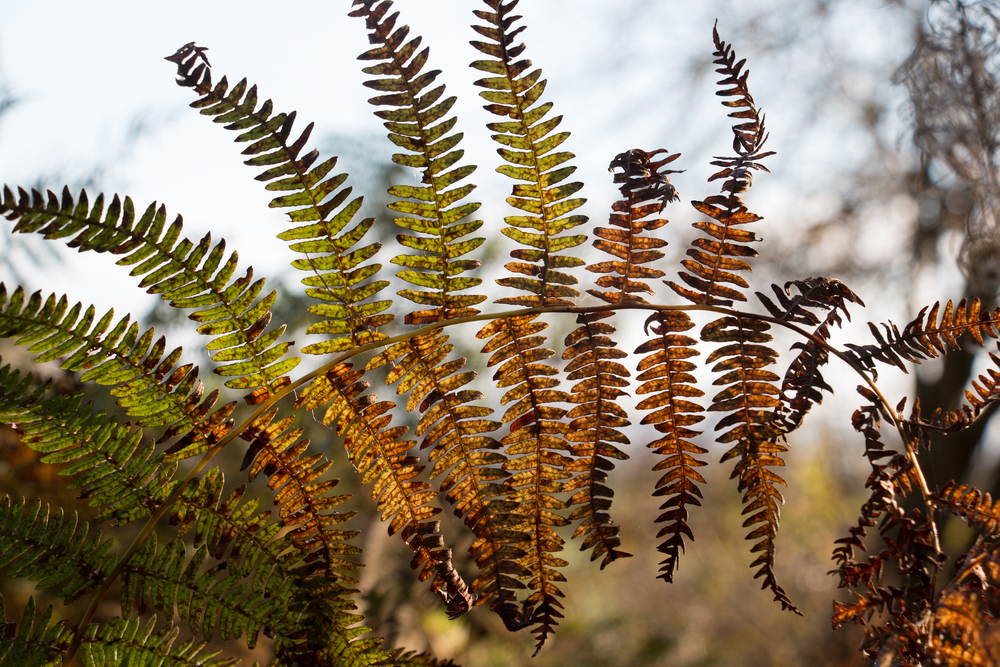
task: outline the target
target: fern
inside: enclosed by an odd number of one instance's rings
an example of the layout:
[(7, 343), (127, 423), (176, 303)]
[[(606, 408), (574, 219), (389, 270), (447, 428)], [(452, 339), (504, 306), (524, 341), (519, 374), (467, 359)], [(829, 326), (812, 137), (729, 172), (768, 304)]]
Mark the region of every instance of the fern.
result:
[[(854, 600), (834, 603), (833, 624), (860, 623), (867, 634), (862, 651), (889, 664), (995, 664), (990, 631), (1000, 616), (993, 593), (1000, 577), (996, 538), (1000, 515), (990, 494), (955, 480), (933, 489), (920, 468), (919, 447), (975, 424), (1000, 397), (998, 370), (979, 375), (959, 409), (922, 414), (919, 403), (890, 402), (877, 384), (879, 364), (902, 368), (959, 349), (962, 336), (982, 347), (1000, 336), (1000, 311), (986, 312), (977, 300), (926, 308), (904, 328), (870, 325), (875, 343), (835, 343), (837, 331), (862, 299), (839, 280), (811, 276), (756, 292), (762, 313), (745, 306), (758, 220), (744, 199), (767, 157), (765, 119), (750, 91), (745, 61), (713, 30), (720, 96), (732, 120), (733, 153), (711, 161), (721, 192), (691, 203), (704, 217), (675, 279), (665, 279), (665, 207), (681, 199), (670, 177), (680, 153), (632, 148), (609, 163), (621, 197), (592, 235), (601, 258), (589, 264), (576, 255), (587, 238), (572, 153), (559, 150), (569, 137), (544, 96), (546, 82), (524, 54), (516, 0), (488, 0), (474, 14), (477, 82), (501, 161), (496, 171), (513, 180), (503, 233), (513, 249), (492, 308), (479, 276), (484, 239), (497, 231), (478, 218), (457, 116), (420, 37), (412, 37), (390, 0), (354, 0), (348, 15), (363, 21), (371, 47), (361, 55), (376, 114), (398, 149), (395, 164), (418, 170), (419, 184), (392, 184), (388, 191), (402, 253), (393, 259), (404, 299), (394, 305), (372, 233), (376, 219), (357, 220), (362, 204), (332, 158), (308, 147), (314, 125), (295, 130), (296, 113), (279, 112), (246, 81), (214, 80), (206, 48), (189, 43), (170, 56), (179, 85), (197, 94), (191, 106), (230, 131), (289, 222), (276, 235), (290, 247), (315, 319), (299, 352), (314, 356), (316, 369), (293, 378), (299, 359), (270, 313), (278, 298), (220, 242), (182, 238), (183, 224), (154, 203), (140, 215), (129, 197), (41, 193), (5, 186), (0, 211), (19, 233), (36, 233), (79, 250), (115, 254), (141, 287), (189, 313), (225, 386), (207, 393), (198, 369), (151, 329), (59, 296), (0, 285), (0, 335), (112, 395), (128, 422), (106, 413), (78, 391), (62, 395), (11, 366), (0, 367), (0, 419), (80, 490), (94, 517), (37, 501), (0, 499), (0, 570), (68, 602), (90, 597), (83, 616), (58, 620), (29, 599), (18, 623), (6, 623), (0, 642), (0, 665), (160, 665), (232, 665), (228, 653), (205, 649), (210, 640), (257, 647), (262, 635), (273, 640), (273, 665), (452, 666), (452, 661), (385, 646), (357, 614), (358, 507), (333, 476), (336, 460), (347, 460), (370, 490), (373, 509), (412, 552), (411, 565), (452, 619), (487, 604), (509, 630), (529, 629), (538, 652), (563, 619), (567, 560), (559, 556), (569, 534), (601, 569), (632, 555), (615, 515), (615, 466), (640, 432), (624, 398), (634, 392), (655, 461), (661, 579), (672, 582), (693, 533), (690, 514), (706, 500), (704, 423), (709, 416), (742, 498), (753, 575), (784, 609), (798, 611), (779, 581), (777, 546), (787, 440), (829, 390), (824, 366), (839, 360), (860, 377), (861, 406), (852, 418), (871, 470), (857, 521), (834, 546), (835, 572)], [(946, 583), (937, 521), (944, 511), (963, 519), (981, 537)], [(473, 323), (492, 382), (483, 382), (456, 351), (455, 336)], [(642, 340), (632, 354), (623, 349), (617, 317), (633, 309), (645, 318)], [(438, 522), (442, 495), (472, 535), (452, 536)], [(393, 403), (370, 391), (375, 383), (394, 390), (415, 424), (412, 440)], [(94, 621), (115, 585), (121, 584), (120, 617)], [(545, 330), (566, 315), (576, 319), (562, 342), (548, 341)], [(209, 465), (225, 447), (243, 459), (240, 472)], [(466, 573), (450, 547), (464, 539), (479, 572)], [(782, 368), (771, 328), (796, 335)], [(142, 520), (129, 547), (116, 538), (118, 525)], [(711, 401), (703, 403), (702, 366), (713, 373)], [(653, 282), (662, 281), (681, 302), (664, 304)], [(322, 424), (325, 435), (308, 437), (303, 414)], [(580, 266), (593, 282), (578, 289)], [(883, 437), (891, 427), (900, 435), (898, 445)]]

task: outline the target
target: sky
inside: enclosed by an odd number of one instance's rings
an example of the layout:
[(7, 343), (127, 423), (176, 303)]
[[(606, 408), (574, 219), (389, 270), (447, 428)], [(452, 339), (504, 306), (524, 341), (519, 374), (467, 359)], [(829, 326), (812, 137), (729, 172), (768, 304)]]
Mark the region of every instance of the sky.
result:
[[(369, 49), (362, 19), (348, 17), (349, 1), (291, 0), (280, 5), (249, 0), (240, 3), (0, 0), (0, 81), (18, 101), (0, 121), (0, 181), (13, 186), (78, 187), (91, 175), (90, 200), (100, 191), (131, 196), (140, 210), (155, 200), (185, 219), (185, 233), (195, 240), (208, 231), (239, 251), (242, 266), (253, 265), (257, 276), (287, 275), (292, 254), (274, 250), (273, 237), (285, 228), (283, 215), (266, 207), (271, 198), (244, 165), (232, 135), (188, 107), (195, 95), (173, 83), (174, 66), (163, 59), (191, 40), (208, 47), (215, 79), (248, 77), (279, 110), (298, 110), (299, 128), (314, 120), (313, 142), (326, 156), (335, 148), (358, 193), (394, 150), (373, 113), (357, 54)], [(888, 81), (909, 50), (914, 10), (878, 0), (758, 0), (751, 2), (648, 0), (547, 0), (521, 3), (527, 53), (549, 81), (545, 96), (572, 135), (564, 147), (576, 154), (591, 221), (602, 224), (617, 193), (606, 167), (614, 155), (629, 148), (664, 148), (685, 154), (674, 166), (687, 171), (672, 177), (684, 202), (712, 194), (710, 156), (729, 153), (732, 137), (710, 73), (712, 25), (750, 62), (751, 88), (772, 132), (770, 173), (760, 176), (752, 194), (752, 209), (764, 215), (764, 241), (794, 243), (813, 219), (821, 219), (837, 207), (847, 177), (869, 155), (871, 136), (860, 129), (858, 100), (877, 99), (886, 107), (879, 131), (886, 141), (904, 141), (905, 95)], [(484, 125), (492, 120), (472, 84), (481, 75), (467, 65), (479, 55), (470, 45), (473, 4), (465, 0), (398, 0), (401, 19), (432, 48), (428, 67), (444, 70), (440, 79), (459, 100), (455, 108), (468, 161), (480, 166), (474, 177), (488, 236), (497, 239), (511, 183), (493, 171), (500, 162)], [(33, 241), (37, 253), (44, 245), (69, 256), (65, 263), (46, 259), (36, 267), (16, 253), (12, 259), (31, 290), (70, 291), (69, 299), (142, 315), (156, 300), (133, 287), (138, 281), (104, 257), (67, 253), (60, 245)], [(907, 224), (915, 212), (890, 201), (849, 252), (879, 253), (896, 226)], [(697, 213), (679, 204), (671, 213), (674, 259), (681, 257)], [(13, 267), (0, 265), (0, 281), (15, 283)]]

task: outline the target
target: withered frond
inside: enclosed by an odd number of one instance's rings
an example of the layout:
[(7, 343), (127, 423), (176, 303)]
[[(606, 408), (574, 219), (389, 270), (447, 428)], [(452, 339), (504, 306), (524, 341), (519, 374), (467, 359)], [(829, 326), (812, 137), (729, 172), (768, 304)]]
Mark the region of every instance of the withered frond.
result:
[(698, 341), (682, 333), (693, 328), (694, 324), (686, 313), (678, 311), (664, 311), (651, 316), (647, 322), (655, 336), (637, 348), (634, 353), (648, 353), (638, 364), (640, 386), (636, 390), (638, 395), (651, 394), (637, 404), (639, 410), (653, 410), (641, 420), (643, 425), (651, 425), (664, 436), (647, 444), (662, 459), (652, 469), (665, 471), (657, 483), (654, 495), (666, 498), (660, 509), (665, 511), (657, 517), (656, 522), (665, 524), (656, 537), (667, 537), (657, 548), (667, 557), (661, 562), (659, 578), (671, 583), (680, 554), (684, 548), (684, 535), (693, 540), (693, 534), (688, 524), (688, 507), (701, 505), (702, 492), (698, 485), (706, 481), (697, 469), (707, 464), (695, 456), (707, 453), (706, 449), (691, 441), (703, 432), (691, 428), (702, 421), (704, 408), (693, 400), (703, 396), (704, 392), (695, 386), (695, 363), (687, 360), (700, 354), (695, 348)]
[(965, 484), (958, 484), (952, 480), (947, 483), (934, 497), (934, 501), (937, 506), (945, 508), (954, 514), (963, 518), (971, 526), (992, 535), (1000, 534), (1000, 500), (994, 501), (989, 492), (984, 492)]
[(885, 335), (873, 324), (869, 322), (869, 328), (876, 341), (876, 345), (858, 345), (847, 343), (849, 356), (877, 377), (876, 362), (895, 366), (908, 373), (904, 360), (916, 363), (943, 355), (952, 350), (962, 349), (958, 339), (967, 332), (979, 346), (984, 345), (984, 337), (999, 338), (1000, 308), (993, 311), (981, 311), (980, 299), (972, 299), (969, 303), (964, 299), (955, 305), (949, 300), (942, 311), (938, 302), (929, 308), (923, 307), (916, 317), (901, 330), (890, 322), (881, 325)]
[[(508, 388), (500, 400), (501, 405), (509, 405), (501, 419), (510, 429), (501, 441), (507, 460), (502, 467), (513, 475), (505, 482), (513, 491), (509, 498), (513, 503), (517, 522), (509, 527), (521, 536), (510, 554), (522, 553), (512, 561), (516, 568), (508, 570), (529, 581), (528, 587), (533, 591), (516, 611), (512, 605), (514, 582), (508, 579), (495, 593), (499, 599), (492, 604), (509, 627), (532, 625), (540, 646), (561, 617), (559, 598), (564, 597), (557, 584), (566, 578), (556, 569), (567, 565), (566, 561), (551, 554), (562, 550), (564, 541), (552, 527), (568, 525), (569, 521), (556, 511), (567, 508), (567, 503), (554, 495), (563, 491), (573, 459), (560, 453), (569, 449), (565, 438), (571, 426), (563, 420), (568, 411), (557, 404), (570, 401), (567, 393), (558, 389), (557, 369), (543, 362), (556, 353), (541, 346), (546, 339), (538, 334), (549, 325), (533, 315), (493, 320), (476, 335), (488, 340), (482, 351), (491, 354), (487, 366), (499, 366), (493, 378), (499, 388)], [(474, 585), (474, 590), (489, 590), (480, 577)]]
[[(847, 286), (835, 279), (807, 278), (786, 283), (783, 288), (772, 285), (778, 304), (760, 292), (755, 294), (772, 316), (779, 320), (813, 328), (811, 333), (814, 338), (792, 344), (791, 349), (800, 350), (786, 372), (781, 385), (782, 404), (776, 409), (773, 425), (783, 433), (789, 433), (798, 428), (813, 404), (822, 403), (822, 391), (833, 392), (822, 376), (820, 369), (829, 361), (829, 353), (821, 341), (829, 341), (831, 325), (842, 326), (841, 313), (850, 321), (847, 303), (865, 304)], [(822, 321), (812, 310), (827, 311)], [(798, 293), (794, 295), (790, 289), (793, 285)]]
[(420, 580), (431, 579), (431, 588), (444, 598), (450, 609), (468, 610), (474, 600), (465, 583), (454, 569), (450, 549), (445, 548), (442, 537), (438, 534), (439, 522), (431, 519), (441, 510), (429, 504), (437, 495), (429, 483), (413, 479), (424, 469), (417, 458), (406, 454), (416, 443), (398, 440), (408, 429), (404, 426), (390, 427), (392, 402), (378, 400), (374, 394), (364, 394), (370, 384), (363, 378), (365, 371), (344, 362), (313, 380), (297, 399), (296, 406), (311, 410), (326, 407), (321, 422), (336, 429), (337, 434), (342, 437), (349, 459), (362, 477), (362, 484), (372, 484), (372, 496), (383, 521), (389, 521), (389, 534), (398, 533), (414, 553), (411, 567), (420, 570)]
[(659, 171), (663, 166), (676, 160), (681, 154), (670, 155), (658, 161), (653, 161), (651, 156), (667, 152), (661, 149), (648, 153), (640, 149), (632, 149), (616, 156), (608, 169), (614, 172), (614, 183), (622, 183), (620, 190), (624, 197), (613, 204), (609, 222), (613, 227), (596, 227), (593, 232), (597, 238), (592, 245), (616, 259), (589, 264), (586, 270), (603, 275), (595, 282), (606, 291), (590, 289), (588, 293), (607, 303), (645, 303), (646, 299), (637, 293), (654, 294), (653, 289), (644, 281), (664, 276), (664, 272), (649, 265), (665, 256), (659, 249), (668, 244), (665, 240), (643, 234), (663, 227), (668, 221), (649, 217), (660, 213), (666, 204), (679, 198), (668, 176), (677, 170)]

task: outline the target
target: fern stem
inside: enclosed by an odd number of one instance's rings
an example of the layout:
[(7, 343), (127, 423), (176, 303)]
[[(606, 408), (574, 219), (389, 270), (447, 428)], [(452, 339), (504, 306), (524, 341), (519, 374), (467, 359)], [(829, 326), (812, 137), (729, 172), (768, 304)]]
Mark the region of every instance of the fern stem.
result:
[[(704, 311), (739, 317), (763, 320), (784, 327), (821, 346), (853, 369), (877, 395), (890, 415), (906, 446), (908, 456), (916, 472), (917, 480), (928, 506), (929, 513), (933, 511), (931, 492), (917, 460), (915, 449), (905, 436), (902, 420), (865, 370), (850, 358), (825, 340), (792, 323), (762, 314), (748, 313), (725, 307), (702, 304), (665, 305), (644, 303), (618, 303), (586, 307), (565, 305), (515, 309), (491, 313), (485, 313), (435, 322), (408, 332), (355, 347), (334, 357), (331, 361), (285, 386), (256, 407), (243, 423), (229, 431), (221, 440), (207, 450), (201, 459), (162, 504), (152, 512), (143, 528), (95, 594), (74, 636), (63, 663), (65, 667), (70, 666), (82, 642), (87, 629), (105, 595), (124, 570), (129, 560), (139, 549), (154, 529), (157, 522), (177, 500), (186, 488), (205, 468), (214, 456), (240, 434), (245, 432), (256, 419), (279, 400), (340, 364), (358, 355), (455, 325), (550, 313), (585, 314), (626, 310), (663, 311)], [(941, 550), (937, 528), (932, 514), (928, 514), (936, 549)]]

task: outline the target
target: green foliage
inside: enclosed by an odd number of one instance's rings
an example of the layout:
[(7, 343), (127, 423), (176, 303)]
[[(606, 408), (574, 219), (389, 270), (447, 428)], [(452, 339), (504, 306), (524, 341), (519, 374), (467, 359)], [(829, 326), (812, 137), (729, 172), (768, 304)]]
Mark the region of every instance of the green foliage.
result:
[[(889, 402), (876, 385), (878, 364), (901, 367), (957, 349), (963, 334), (981, 346), (998, 335), (1000, 311), (983, 311), (978, 301), (925, 309), (905, 328), (871, 326), (876, 343), (832, 345), (834, 330), (861, 299), (836, 279), (808, 278), (756, 293), (766, 312), (743, 311), (757, 220), (744, 198), (767, 156), (764, 117), (750, 92), (745, 64), (713, 30), (720, 98), (732, 119), (733, 154), (713, 159), (721, 192), (691, 203), (705, 217), (675, 280), (662, 280), (684, 303), (658, 303), (653, 281), (662, 279), (664, 208), (680, 198), (669, 177), (680, 154), (631, 148), (609, 164), (622, 196), (611, 208), (608, 226), (593, 227), (594, 248), (611, 257), (587, 264), (578, 249), (588, 239), (572, 153), (558, 150), (569, 136), (543, 97), (546, 81), (525, 57), (515, 0), (491, 0), (474, 12), (479, 85), (502, 162), (495, 170), (514, 180), (502, 234), (515, 242), (496, 303), (516, 308), (480, 312), (480, 231), (496, 233), (478, 213), (453, 106), (419, 37), (411, 37), (390, 0), (355, 0), (350, 16), (363, 19), (372, 48), (361, 55), (377, 111), (399, 152), (391, 160), (420, 171), (420, 183), (389, 188), (403, 253), (391, 259), (411, 307), (394, 305), (371, 232), (376, 219), (355, 220), (363, 202), (309, 143), (313, 125), (293, 133), (296, 114), (279, 112), (247, 82), (214, 81), (205, 48), (188, 43), (171, 56), (179, 85), (198, 95), (191, 106), (231, 131), (289, 223), (276, 236), (288, 243), (316, 320), (299, 352), (317, 357), (318, 369), (292, 378), (300, 359), (270, 314), (279, 296), (208, 235), (195, 243), (154, 203), (139, 216), (130, 198), (43, 193), (4, 187), (0, 210), (18, 233), (35, 233), (77, 249), (114, 254), (146, 290), (189, 314), (226, 388), (206, 393), (197, 368), (151, 330), (60, 297), (0, 286), (0, 335), (108, 392), (132, 421), (122, 422), (84, 402), (82, 390), (62, 395), (8, 365), (0, 369), (0, 420), (65, 476), (97, 512), (92, 521), (39, 501), (0, 499), (0, 571), (70, 602), (90, 595), (83, 618), (55, 620), (52, 606), (39, 615), (33, 598), (0, 638), (0, 665), (231, 665), (236, 657), (204, 649), (207, 641), (238, 642), (251, 650), (268, 637), (273, 665), (451, 666), (451, 661), (386, 647), (363, 623), (353, 599), (361, 555), (350, 496), (336, 491), (332, 460), (343, 456), (369, 488), (376, 513), (412, 552), (411, 566), (453, 619), (487, 604), (509, 630), (529, 629), (539, 651), (564, 616), (565, 533), (604, 567), (629, 556), (612, 516), (613, 470), (637, 435), (626, 403), (634, 369), (641, 422), (658, 433), (645, 444), (656, 456), (661, 578), (671, 583), (692, 530), (688, 514), (705, 499), (703, 424), (710, 417), (741, 498), (754, 575), (784, 609), (798, 611), (778, 580), (776, 555), (787, 437), (829, 388), (820, 371), (835, 356), (860, 376), (863, 403), (852, 419), (872, 468), (858, 522), (833, 552), (842, 585), (856, 600), (835, 605), (833, 621), (865, 625), (867, 654), (895, 655), (902, 664), (994, 664), (1000, 558), (994, 537), (1000, 518), (989, 495), (955, 481), (931, 490), (915, 453), (932, 432), (951, 433), (971, 426), (1000, 396), (997, 370), (980, 377), (966, 407), (928, 416)], [(944, 560), (935, 515), (947, 510), (985, 536), (959, 560), (956, 578), (938, 587)], [(469, 551), (479, 570), (469, 584), (438, 519), (444, 497), (471, 533)], [(451, 342), (453, 333), (475, 322), (493, 384), (481, 383)], [(629, 355), (611, 318), (627, 310), (644, 310), (643, 341)], [(370, 391), (374, 382), (395, 390), (415, 418), (414, 440), (393, 412), (397, 406)], [(798, 334), (783, 376), (770, 331), (776, 325)], [(577, 317), (559, 352), (548, 347), (545, 332), (556, 317)], [(93, 528), (108, 520), (116, 528), (140, 520), (127, 548)], [(95, 620), (111, 586), (121, 584), (120, 617)], [(305, 437), (302, 415), (309, 412), (329, 433), (318, 446)], [(208, 466), (224, 448), (243, 453), (240, 471)], [(710, 366), (715, 390), (707, 405), (697, 372)], [(882, 424), (892, 424), (903, 441), (897, 451), (882, 440)], [(883, 548), (864, 556), (868, 529), (876, 526)], [(596, 275), (584, 297), (573, 268)], [(272, 510), (249, 490), (256, 479)], [(898, 584), (883, 581), (885, 566), (894, 566)], [(503, 408), (495, 420), (488, 395)]]

